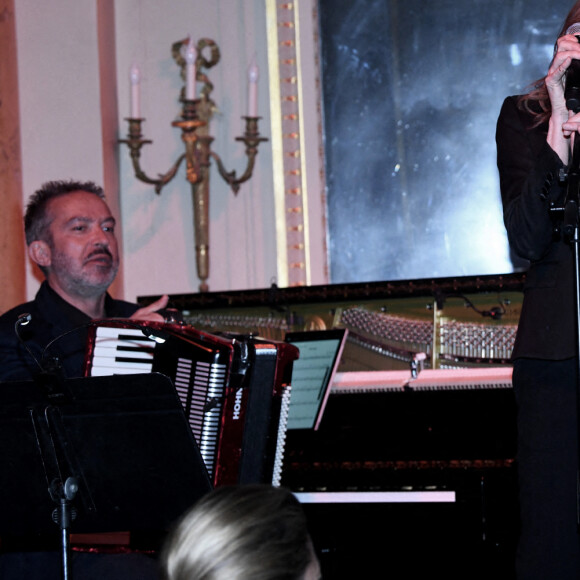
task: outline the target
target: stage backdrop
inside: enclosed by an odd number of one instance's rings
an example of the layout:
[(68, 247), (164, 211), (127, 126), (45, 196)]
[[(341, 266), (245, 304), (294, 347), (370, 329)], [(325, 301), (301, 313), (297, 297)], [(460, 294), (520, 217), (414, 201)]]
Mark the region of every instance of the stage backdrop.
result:
[(502, 220), (496, 161), (495, 126), (501, 105), (506, 95), (524, 92), (528, 84), (545, 75), (553, 54), (554, 41), (572, 1), (556, 0), (549, 3), (532, 0), (439, 0), (433, 3), (420, 0), (319, 0), (319, 8), (331, 281), (335, 283), (508, 273), (527, 266), (510, 255)]

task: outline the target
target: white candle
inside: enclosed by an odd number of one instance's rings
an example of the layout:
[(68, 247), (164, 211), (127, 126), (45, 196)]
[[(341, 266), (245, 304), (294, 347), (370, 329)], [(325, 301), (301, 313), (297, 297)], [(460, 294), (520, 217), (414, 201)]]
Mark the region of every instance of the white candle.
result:
[(197, 56), (195, 47), (191, 38), (189, 37), (184, 56), (186, 63), (186, 87), (185, 96), (187, 100), (194, 100), (196, 96), (196, 60)]
[(131, 99), (130, 118), (140, 118), (140, 71), (137, 65), (133, 64), (130, 70), (131, 95)]
[(254, 57), (248, 71), (248, 117), (257, 117), (258, 91), (258, 86), (257, 82), (259, 77), (259, 70)]

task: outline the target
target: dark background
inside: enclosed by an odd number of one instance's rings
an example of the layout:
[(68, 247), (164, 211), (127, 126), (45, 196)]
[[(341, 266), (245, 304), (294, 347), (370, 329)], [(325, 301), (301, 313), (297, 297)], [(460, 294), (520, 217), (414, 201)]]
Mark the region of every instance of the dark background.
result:
[(511, 257), (503, 226), (496, 164), (495, 125), (504, 97), (524, 91), (529, 84), (546, 75), (557, 34), (573, 2), (557, 0), (548, 3), (535, 0), (404, 0), (319, 0), (331, 283), (339, 283), (507, 273), (525, 268), (526, 264)]

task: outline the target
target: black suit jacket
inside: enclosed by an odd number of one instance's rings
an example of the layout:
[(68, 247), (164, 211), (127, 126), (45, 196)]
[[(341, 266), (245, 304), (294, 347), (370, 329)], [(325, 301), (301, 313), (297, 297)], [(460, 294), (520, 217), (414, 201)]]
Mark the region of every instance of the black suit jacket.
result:
[(575, 293), (573, 247), (555, 226), (561, 225), (561, 216), (556, 217), (551, 208), (563, 207), (566, 198), (567, 184), (558, 175), (563, 167), (560, 159), (547, 143), (547, 123), (534, 128), (532, 115), (517, 108), (517, 97), (508, 97), (504, 102), (498, 120), (496, 133), (497, 155), (504, 219), (510, 245), (519, 256), (530, 261), (524, 291), (524, 300), (513, 354), (513, 358), (535, 358), (553, 360), (569, 358), (577, 354)]
[[(33, 301), (15, 307), (0, 317), (0, 381), (33, 379), (40, 371), (38, 364), (31, 356), (22, 342), (29, 348), (38, 362), (46, 366), (56, 357), (62, 366), (66, 378), (82, 377), (88, 330), (86, 324), (91, 321), (89, 317), (65, 301), (44, 282)], [(113, 299), (107, 294), (105, 301), (106, 317), (129, 317), (140, 307), (135, 304)], [(32, 319), (28, 325), (20, 327), (21, 343), (15, 331), (15, 323), (21, 313), (29, 313)], [(49, 350), (45, 352), (46, 347), (54, 338), (58, 338)]]

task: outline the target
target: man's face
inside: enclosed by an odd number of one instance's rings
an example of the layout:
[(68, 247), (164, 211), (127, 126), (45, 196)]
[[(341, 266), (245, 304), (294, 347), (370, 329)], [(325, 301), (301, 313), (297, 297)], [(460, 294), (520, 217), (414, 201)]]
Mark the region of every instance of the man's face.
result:
[(49, 236), (46, 242), (49, 258), (45, 266), (47, 270), (47, 278), (52, 287), (58, 287), (67, 294), (72, 296), (89, 297), (98, 296), (106, 291), (115, 278), (119, 264), (118, 248), (114, 230), (115, 222), (106, 203), (95, 194), (79, 191), (58, 197), (50, 201), (47, 210), (50, 221), (48, 229)]

